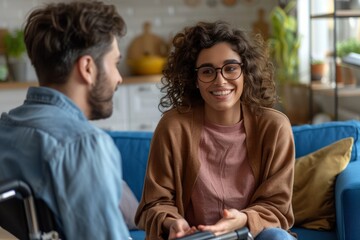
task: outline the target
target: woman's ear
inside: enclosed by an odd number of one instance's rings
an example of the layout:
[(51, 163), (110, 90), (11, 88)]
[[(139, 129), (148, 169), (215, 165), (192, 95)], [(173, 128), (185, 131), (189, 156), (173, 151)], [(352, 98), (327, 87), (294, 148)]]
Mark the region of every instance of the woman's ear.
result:
[(86, 82), (87, 84), (92, 85), (94, 82), (95, 84), (96, 76), (96, 65), (92, 57), (88, 55), (87, 55), (80, 57), (78, 61), (77, 62), (77, 66), (79, 74), (82, 80)]

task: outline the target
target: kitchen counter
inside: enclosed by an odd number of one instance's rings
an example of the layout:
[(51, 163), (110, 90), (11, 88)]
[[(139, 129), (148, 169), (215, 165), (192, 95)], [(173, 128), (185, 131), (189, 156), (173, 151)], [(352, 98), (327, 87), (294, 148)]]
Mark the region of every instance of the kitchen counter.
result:
[[(123, 77), (123, 84), (132, 84), (151, 83), (155, 83), (160, 82), (162, 75), (143, 75), (141, 76), (129, 76)], [(38, 82), (36, 81), (31, 81), (27, 82), (0, 82), (0, 90), (13, 89), (20, 89), (27, 88), (31, 86), (38, 86)]]
[[(158, 104), (162, 95), (160, 88), (161, 75), (144, 75), (140, 76), (123, 76), (123, 82), (114, 94), (113, 100), (114, 106), (114, 111), (110, 118), (94, 121), (92, 122), (99, 127), (110, 130), (129, 130), (150, 131), (154, 130), (161, 116), (161, 113), (158, 108)], [(38, 86), (38, 82), (32, 81), (34, 82), (6, 82), (0, 83), (0, 114), (21, 105), (26, 97), (29, 86)]]

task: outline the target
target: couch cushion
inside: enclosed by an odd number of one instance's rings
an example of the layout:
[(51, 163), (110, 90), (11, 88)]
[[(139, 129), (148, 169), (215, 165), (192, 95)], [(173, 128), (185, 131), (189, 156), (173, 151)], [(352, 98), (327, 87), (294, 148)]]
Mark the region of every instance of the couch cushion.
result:
[(122, 159), (123, 178), (131, 189), (135, 195), (138, 200), (141, 198), (148, 156), (152, 134), (151, 132), (114, 131), (109, 131), (108, 133), (113, 139), (118, 148), (119, 148)]
[(294, 228), (291, 229), (291, 231), (296, 233), (298, 237), (299, 240), (338, 240), (336, 231), (335, 230), (331, 231), (320, 231), (294, 227)]
[(350, 162), (360, 158), (360, 143), (359, 139), (360, 131), (360, 122), (355, 120), (351, 120), (349, 121), (340, 121), (328, 122), (320, 124), (308, 125), (293, 126), (293, 131), (295, 143), (296, 153), (296, 158), (306, 155), (332, 143), (341, 139), (349, 137), (353, 137), (354, 141), (354, 145), (353, 147)]
[(346, 169), (337, 177), (336, 182), (335, 192), (336, 214), (337, 227), (339, 239), (356, 240), (360, 239), (359, 217), (360, 215), (360, 180), (359, 176), (360, 170), (360, 161), (353, 161), (355, 162), (350, 162)]
[(144, 240), (146, 235), (145, 232), (146, 231), (140, 230), (130, 230), (130, 233), (132, 240)]
[(297, 159), (295, 166), (295, 172), (293, 196), (293, 207), (295, 219), (295, 225), (317, 230), (330, 230), (334, 228), (335, 224), (334, 186), (336, 176), (345, 169), (349, 162), (353, 143), (353, 138), (345, 138), (321, 149), (315, 152)]
[(139, 202), (134, 194), (125, 181), (123, 179), (123, 185), (122, 183), (123, 189), (123, 193), (121, 197), (120, 204), (120, 209), (123, 214), (124, 219), (129, 230), (137, 229), (137, 227), (134, 221), (136, 212), (139, 204)]

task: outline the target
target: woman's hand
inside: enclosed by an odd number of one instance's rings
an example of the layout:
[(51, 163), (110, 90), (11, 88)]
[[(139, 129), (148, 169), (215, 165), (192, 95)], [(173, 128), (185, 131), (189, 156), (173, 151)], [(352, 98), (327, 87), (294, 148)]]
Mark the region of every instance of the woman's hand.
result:
[(186, 235), (194, 233), (197, 230), (196, 227), (190, 227), (186, 220), (184, 219), (172, 219), (168, 221), (172, 221), (172, 222), (167, 224), (171, 227), (169, 227), (169, 235), (168, 239), (173, 239), (185, 236)]
[(247, 222), (247, 216), (246, 214), (235, 209), (224, 209), (223, 216), (223, 218), (219, 220), (216, 224), (212, 225), (199, 225), (198, 228), (201, 231), (209, 231), (215, 234), (216, 236), (230, 232), (246, 226)]

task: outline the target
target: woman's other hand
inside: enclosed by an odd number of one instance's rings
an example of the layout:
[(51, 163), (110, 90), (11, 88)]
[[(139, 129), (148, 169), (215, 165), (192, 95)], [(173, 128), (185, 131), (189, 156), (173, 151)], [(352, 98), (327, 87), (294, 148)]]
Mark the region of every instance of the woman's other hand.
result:
[(212, 225), (200, 225), (198, 226), (198, 230), (203, 231), (209, 231), (215, 234), (216, 236), (230, 232), (246, 226), (247, 220), (247, 216), (246, 214), (235, 209), (224, 209), (223, 214), (223, 218), (219, 220), (216, 224)]
[(165, 221), (164, 225), (170, 226), (169, 227), (169, 235), (168, 239), (174, 239), (182, 237), (193, 233), (197, 231), (196, 227), (190, 227), (188, 223), (185, 219), (169, 219)]

